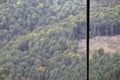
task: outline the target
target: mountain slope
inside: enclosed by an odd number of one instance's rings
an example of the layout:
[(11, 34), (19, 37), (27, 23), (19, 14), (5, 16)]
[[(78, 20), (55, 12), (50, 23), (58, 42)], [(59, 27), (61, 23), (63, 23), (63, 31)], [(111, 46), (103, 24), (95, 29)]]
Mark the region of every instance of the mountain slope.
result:
[[(86, 5), (85, 0), (29, 0), (4, 0), (0, 6), (0, 80), (86, 80), (86, 55), (85, 57), (86, 52), (84, 44), (84, 39), (81, 43), (81, 40), (86, 38)], [(98, 36), (102, 38), (101, 36), (105, 36), (118, 35), (119, 33), (119, 1), (107, 0), (93, 0), (91, 8), (91, 28), (90, 32), (91, 38)], [(90, 80), (110, 80), (112, 74), (114, 76), (111, 80), (116, 80), (118, 76), (119, 72), (119, 66), (117, 67), (115, 66), (119, 65), (119, 56), (113, 55), (112, 56), (106, 54), (103, 49), (99, 49), (92, 52), (96, 55), (90, 56), (91, 69)], [(106, 76), (99, 76), (99, 74), (103, 74), (104, 72)], [(99, 73), (97, 69), (102, 71)], [(111, 42), (115, 42), (112, 39)], [(110, 38), (105, 37), (109, 40)], [(110, 72), (107, 73), (108, 69)], [(113, 61), (118, 61), (116, 63)], [(113, 62), (110, 62), (111, 59)], [(113, 66), (109, 66), (113, 64)], [(115, 45), (116, 47), (116, 42)], [(110, 77), (105, 77), (108, 76)]]
[[(18, 0), (14, 0), (12, 1), (6, 2), (1, 5), (1, 9), (0, 13), (1, 15), (0, 33), (0, 79), (5, 80), (3, 79), (10, 80), (19, 80), (23, 79), (28, 80), (63, 80), (61, 79), (70, 80), (80, 80), (78, 79), (84, 80), (86, 79), (85, 75), (86, 73), (85, 66), (86, 68), (85, 62), (85, 58), (83, 54), (77, 52), (77, 43), (79, 39), (85, 38), (85, 29), (86, 25), (85, 16), (85, 9), (84, 2), (79, 0), (75, 0), (73, 3), (72, 0), (61, 1), (57, 0), (50, 1), (52, 0), (35, 0), (37, 1), (29, 0), (22, 0), (16, 1)], [(80, 79), (79, 76), (83, 76)], [(71, 5), (75, 5), (73, 6), (71, 8)], [(77, 6), (80, 5), (82, 6)], [(77, 74), (80, 73), (79, 75)]]

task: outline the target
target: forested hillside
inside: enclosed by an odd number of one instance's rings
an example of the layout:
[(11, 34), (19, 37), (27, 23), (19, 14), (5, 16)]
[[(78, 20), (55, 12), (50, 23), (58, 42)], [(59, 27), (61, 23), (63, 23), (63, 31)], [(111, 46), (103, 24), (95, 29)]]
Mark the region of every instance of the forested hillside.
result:
[(91, 36), (90, 43), (90, 57), (89, 55), (90, 63), (90, 80), (120, 80), (120, 46), (119, 48), (120, 42), (119, 43), (120, 36), (119, 38), (120, 32), (120, 0), (89, 0), (91, 1), (90, 12), (90, 38)]
[(109, 36), (120, 35), (120, 0), (91, 0), (90, 13), (90, 19), (91, 19), (90, 21), (91, 37), (94, 36)]
[[(90, 64), (90, 75), (89, 73), (90, 80), (120, 80), (120, 46), (120, 0), (90, 0), (91, 3), (90, 4), (90, 38), (90, 52), (89, 56)], [(85, 51), (86, 46), (85, 44), (86, 40), (84, 39), (83, 39), (79, 41), (78, 46), (78, 51)]]
[(86, 27), (85, 12), (86, 8), (84, 0), (30, 0), (6, 0), (0, 4), (0, 80), (85, 80), (86, 78), (86, 65), (85, 58), (83, 52), (77, 52), (77, 46), (78, 40), (85, 38), (86, 31)]
[[(86, 80), (86, 51), (84, 46), (84, 50), (78, 48), (79, 45), (86, 44), (81, 42), (81, 40), (86, 39), (86, 0), (1, 0), (0, 5), (0, 80)], [(99, 36), (118, 35), (119, 33), (120, 17), (120, 12), (119, 8), (120, 8), (119, 0), (91, 0), (91, 27), (90, 33), (91, 37)], [(99, 49), (92, 52), (93, 54), (90, 61), (91, 65), (90, 72), (90, 80), (119, 80), (119, 56), (113, 55), (114, 56), (106, 55), (103, 49)], [(117, 54), (119, 53), (119, 49), (116, 53)], [(100, 75), (104, 74), (105, 76)], [(114, 62), (117, 61), (117, 63)]]

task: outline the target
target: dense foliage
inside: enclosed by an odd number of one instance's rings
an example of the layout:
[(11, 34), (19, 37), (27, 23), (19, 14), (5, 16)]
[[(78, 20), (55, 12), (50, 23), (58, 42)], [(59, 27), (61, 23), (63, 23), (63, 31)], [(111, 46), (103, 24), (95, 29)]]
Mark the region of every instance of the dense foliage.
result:
[[(99, 36), (98, 37), (100, 38), (102, 36), (113, 36), (120, 35), (120, 0), (91, 0), (90, 13), (90, 33), (91, 37)], [(90, 57), (89, 55), (90, 63), (90, 80), (120, 80), (120, 54), (119, 49), (118, 51), (116, 47), (116, 51), (113, 53), (106, 53), (104, 50), (104, 48), (100, 48), (90, 51)], [(114, 46), (111, 44), (115, 44), (112, 41), (110, 44), (112, 45), (108, 47), (111, 47), (111, 50)], [(117, 44), (119, 45), (119, 42), (114, 42)], [(100, 40), (104, 42), (104, 37), (103, 40)], [(101, 41), (100, 43), (102, 44)], [(107, 41), (109, 42), (109, 40)], [(104, 46), (104, 43), (103, 44)]]
[(85, 38), (86, 29), (85, 10), (85, 2), (82, 0), (29, 0), (7, 0), (7, 1), (1, 4), (0, 5), (0, 79), (5, 80), (85, 80), (86, 78), (86, 65), (84, 54), (84, 52), (79, 53), (77, 52), (77, 48), (78, 40)]
[[(86, 5), (85, 0), (1, 0), (0, 5), (0, 80), (86, 80), (86, 59), (85, 54), (87, 54), (80, 49), (78, 53), (78, 42), (82, 39), (86, 39)], [(120, 19), (119, 17), (120, 13), (119, 9), (120, 5), (119, 6), (119, 1), (109, 0), (91, 0), (91, 31), (91, 36), (112, 35), (120, 34), (118, 30), (120, 23)], [(119, 75), (119, 56), (115, 56), (105, 55), (103, 50), (97, 50), (91, 58), (90, 67), (91, 65), (90, 72), (90, 80), (118, 80), (119, 78), (118, 73)], [(109, 70), (111, 72), (106, 72)]]
[(90, 18), (91, 19), (90, 22), (91, 35), (94, 36), (112, 36), (120, 34), (120, 30), (119, 32), (120, 28), (120, 1), (118, 0), (91, 0), (90, 13), (91, 11)]
[(120, 74), (119, 76), (120, 72), (120, 55), (118, 55), (118, 52), (115, 54), (111, 56), (109, 54), (105, 54), (102, 50), (102, 54), (103, 54), (105, 55), (101, 55), (101, 52), (97, 53), (99, 52), (96, 53), (100, 55), (96, 57), (91, 60), (90, 61), (90, 80), (119, 80), (120, 78)]

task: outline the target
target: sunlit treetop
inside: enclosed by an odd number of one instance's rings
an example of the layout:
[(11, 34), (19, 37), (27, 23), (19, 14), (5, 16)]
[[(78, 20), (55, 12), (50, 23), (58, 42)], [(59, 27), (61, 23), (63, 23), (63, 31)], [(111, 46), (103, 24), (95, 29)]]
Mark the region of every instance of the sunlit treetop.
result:
[(23, 3), (21, 1), (17, 1), (16, 4), (16, 5), (21, 6)]

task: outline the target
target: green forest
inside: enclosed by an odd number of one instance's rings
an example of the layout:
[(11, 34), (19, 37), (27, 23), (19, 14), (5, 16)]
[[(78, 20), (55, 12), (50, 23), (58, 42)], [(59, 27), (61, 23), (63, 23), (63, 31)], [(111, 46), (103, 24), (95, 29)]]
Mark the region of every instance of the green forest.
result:
[[(86, 53), (82, 50), (78, 50), (78, 44), (82, 39), (86, 39), (86, 0), (1, 0), (0, 3), (0, 80), (86, 80), (87, 76), (86, 75), (87, 70), (86, 69)], [(120, 34), (120, 0), (91, 0), (90, 18), (90, 37), (92, 38), (96, 36), (114, 36)], [(119, 73), (120, 75), (120, 51), (116, 50), (115, 54), (111, 56), (111, 55), (105, 53), (103, 49), (97, 49), (89, 54), (93, 54), (90, 59), (90, 80), (119, 80), (120, 78)]]

